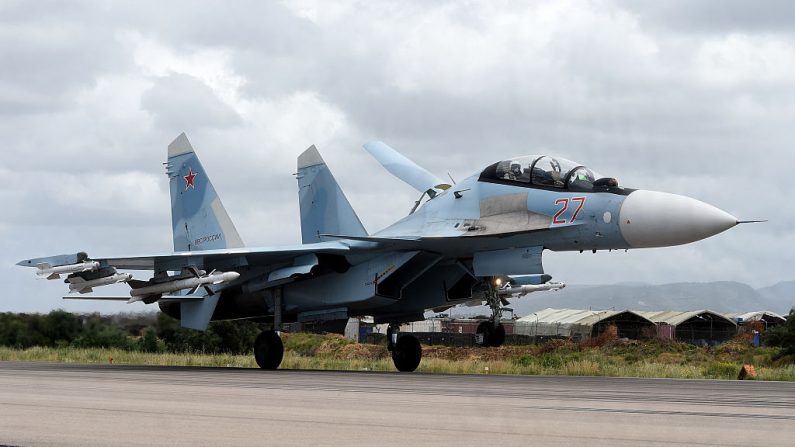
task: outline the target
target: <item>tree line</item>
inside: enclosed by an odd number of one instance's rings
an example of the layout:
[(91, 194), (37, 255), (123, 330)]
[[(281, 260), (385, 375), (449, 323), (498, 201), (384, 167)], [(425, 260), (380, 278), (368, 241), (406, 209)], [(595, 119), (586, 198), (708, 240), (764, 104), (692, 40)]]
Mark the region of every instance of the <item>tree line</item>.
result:
[(211, 322), (207, 331), (197, 331), (180, 327), (179, 321), (160, 313), (101, 315), (97, 313), (80, 315), (61, 310), (55, 310), (46, 314), (0, 313), (0, 345), (20, 349), (36, 346), (88, 348), (112, 348), (150, 352), (169, 352), (180, 353), (187, 352), (245, 354), (252, 352), (254, 340), (261, 330), (260, 324), (249, 321), (227, 321)]

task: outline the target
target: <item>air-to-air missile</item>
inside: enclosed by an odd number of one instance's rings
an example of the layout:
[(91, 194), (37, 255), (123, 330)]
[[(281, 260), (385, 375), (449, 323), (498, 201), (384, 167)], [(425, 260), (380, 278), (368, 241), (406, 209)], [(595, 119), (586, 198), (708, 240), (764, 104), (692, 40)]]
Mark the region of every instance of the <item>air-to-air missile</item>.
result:
[(121, 282), (126, 282), (132, 279), (132, 275), (125, 273), (116, 273), (110, 275), (88, 280), (78, 276), (68, 278), (67, 281), (69, 284), (70, 293), (77, 292), (83, 294), (92, 292), (94, 287), (104, 286)]
[(213, 271), (208, 274), (203, 274), (203, 271), (193, 271), (193, 277), (172, 280), (154, 283), (142, 281), (129, 281), (128, 283), (132, 288), (130, 292), (131, 298), (129, 302), (145, 301), (151, 297), (158, 297), (162, 294), (174, 292), (186, 289), (192, 289), (188, 294), (193, 294), (200, 287), (207, 289), (208, 294), (212, 295), (213, 291), (206, 286), (213, 284), (217, 284), (234, 281), (241, 275), (236, 272), (217, 272)]
[(532, 275), (524, 275), (498, 276), (494, 278), (493, 283), (497, 292), (500, 297), (521, 296), (534, 292), (541, 291), (558, 290), (566, 287), (566, 284), (562, 282), (556, 282), (550, 281), (552, 276), (543, 274), (536, 274)]
[(39, 279), (46, 279), (51, 280), (60, 278), (60, 274), (68, 274), (80, 272), (85, 272), (97, 270), (101, 263), (94, 261), (85, 261), (78, 263), (54, 266), (48, 263), (41, 263), (36, 265), (37, 269), (36, 276)]
[(522, 296), (534, 292), (539, 291), (558, 290), (566, 287), (565, 283), (559, 282), (550, 282), (552, 281), (542, 284), (513, 285), (509, 283), (503, 287), (497, 290), (498, 296)]

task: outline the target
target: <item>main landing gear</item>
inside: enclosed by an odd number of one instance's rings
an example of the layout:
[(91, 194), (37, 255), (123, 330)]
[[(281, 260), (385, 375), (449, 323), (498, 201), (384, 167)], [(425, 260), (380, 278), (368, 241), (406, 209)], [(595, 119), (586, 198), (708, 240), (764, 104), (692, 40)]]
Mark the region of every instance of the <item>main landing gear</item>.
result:
[[(415, 371), (421, 362), (422, 350), (419, 340), (415, 337), (407, 334), (399, 336), (399, 326), (390, 326), (388, 330), (388, 349), (391, 353), (396, 369), (402, 372), (410, 372)], [(257, 364), (261, 369), (274, 370), (278, 368), (283, 358), (284, 348), (281, 338), (276, 331), (271, 330), (261, 332), (256, 339), (254, 345), (254, 354)]]
[(273, 370), (277, 369), (282, 361), (284, 353), (284, 346), (278, 331), (282, 325), (282, 291), (281, 287), (276, 287), (273, 294), (274, 301), (273, 308), (274, 312), (273, 329), (268, 331), (261, 332), (256, 339), (254, 345), (254, 354), (256, 362), (260, 368), (268, 370)]
[(278, 368), (283, 358), (284, 348), (282, 341), (279, 335), (276, 331), (271, 330), (269, 331), (264, 331), (256, 338), (254, 346), (254, 353), (256, 361), (260, 368), (269, 370), (273, 370)]
[(476, 343), (484, 347), (498, 347), (504, 344), (506, 336), (505, 327), (500, 323), (503, 310), (513, 311), (513, 310), (502, 306), (509, 303), (499, 296), (495, 288), (489, 286), (485, 296), (486, 304), (491, 308), (492, 314), (491, 318), (487, 321), (480, 323), (476, 332)]
[(387, 335), (388, 343), (387, 348), (390, 352), (395, 366), (400, 372), (412, 372), (419, 366), (422, 355), (422, 349), (419, 340), (415, 337), (411, 335), (407, 335), (399, 336), (399, 326), (395, 325), (390, 325), (387, 331)]

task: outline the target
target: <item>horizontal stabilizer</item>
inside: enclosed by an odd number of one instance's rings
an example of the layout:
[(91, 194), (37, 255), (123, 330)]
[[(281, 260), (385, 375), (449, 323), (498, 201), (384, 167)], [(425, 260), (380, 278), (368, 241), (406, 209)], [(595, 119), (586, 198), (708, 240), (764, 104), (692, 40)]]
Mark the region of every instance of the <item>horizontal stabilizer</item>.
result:
[[(115, 296), (91, 295), (87, 296), (75, 295), (64, 295), (62, 299), (79, 300), (92, 300), (115, 301), (124, 301), (126, 302), (130, 300), (130, 296)], [(195, 301), (204, 299), (205, 295), (166, 295), (161, 297), (158, 301), (179, 302)]]
[(362, 244), (358, 244), (362, 249), (365, 245), (369, 248), (389, 249), (410, 250), (423, 249), (423, 239), (415, 236), (401, 238), (362, 236), (352, 236), (332, 235), (324, 234), (323, 237), (343, 240), (360, 242)]
[(114, 301), (128, 301), (130, 297), (128, 296), (113, 296), (91, 295), (86, 296), (80, 295), (65, 295), (61, 298), (72, 300), (91, 300)]
[(348, 240), (362, 241), (373, 242), (383, 242), (406, 241), (418, 241), (422, 239), (417, 236), (395, 237), (387, 237), (361, 236), (338, 235), (330, 234), (321, 234), (322, 237), (337, 239)]
[(450, 188), (450, 184), (434, 175), (384, 143), (379, 141), (374, 141), (364, 145), (365, 149), (392, 174), (421, 192), (426, 193), (431, 197), (446, 189)]

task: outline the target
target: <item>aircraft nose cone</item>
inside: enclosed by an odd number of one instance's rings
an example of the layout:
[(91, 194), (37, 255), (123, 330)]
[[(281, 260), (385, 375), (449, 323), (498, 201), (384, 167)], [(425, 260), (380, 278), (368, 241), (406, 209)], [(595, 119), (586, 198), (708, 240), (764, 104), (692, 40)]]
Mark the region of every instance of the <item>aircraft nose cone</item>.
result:
[(713, 206), (689, 197), (654, 191), (638, 190), (629, 194), (623, 202), (620, 212), (620, 231), (626, 242), (633, 248), (658, 247), (678, 245), (697, 241), (717, 234), (737, 225), (737, 218)]

